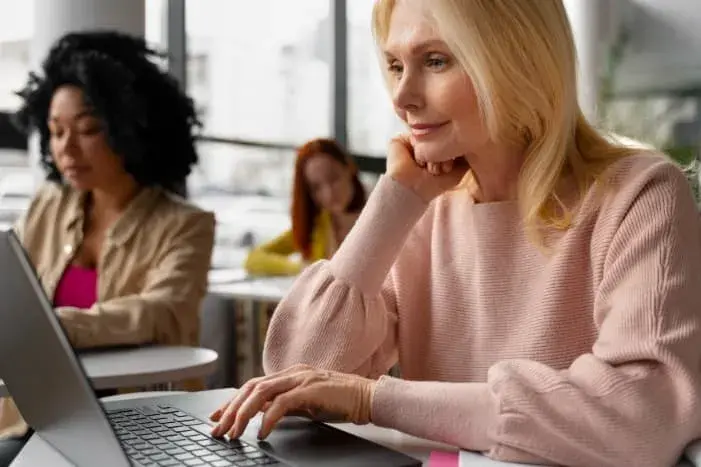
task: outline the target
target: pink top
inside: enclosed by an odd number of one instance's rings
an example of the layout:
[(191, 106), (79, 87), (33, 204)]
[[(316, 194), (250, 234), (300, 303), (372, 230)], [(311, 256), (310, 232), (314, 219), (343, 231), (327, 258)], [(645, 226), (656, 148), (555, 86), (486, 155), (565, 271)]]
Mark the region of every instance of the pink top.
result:
[[(596, 197), (593, 189), (583, 200), (574, 226), (553, 239), (557, 248), (548, 256), (527, 240), (515, 202), (475, 204), (465, 190), (449, 191), (428, 206), (410, 191), (386, 176), (381, 179), (353, 230), (331, 261), (318, 262), (305, 270), (273, 316), (265, 346), (264, 367), (268, 373), (299, 363), (379, 378), (373, 401), (372, 422), (488, 455), (499, 460), (570, 465), (655, 467), (673, 465), (686, 444), (701, 434), (701, 221), (686, 178), (671, 162), (656, 156), (641, 155), (624, 159), (612, 167), (611, 189)], [(398, 359), (404, 380), (384, 375)]]
[(54, 307), (62, 307), (66, 306), (84, 309), (90, 308), (97, 300), (97, 285), (98, 277), (96, 269), (83, 268), (75, 265), (69, 265), (64, 272), (57, 286), (54, 296)]

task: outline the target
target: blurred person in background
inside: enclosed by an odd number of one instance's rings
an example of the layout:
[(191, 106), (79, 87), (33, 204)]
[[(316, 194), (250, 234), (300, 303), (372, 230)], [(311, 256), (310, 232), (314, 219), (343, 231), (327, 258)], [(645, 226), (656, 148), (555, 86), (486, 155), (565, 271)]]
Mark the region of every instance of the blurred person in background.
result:
[[(48, 176), (15, 229), (72, 344), (78, 348), (145, 344), (198, 345), (200, 307), (207, 289), (207, 279), (214, 239), (215, 216), (188, 203), (178, 194), (197, 159), (193, 131), (199, 124), (192, 101), (180, 89), (178, 83), (153, 62), (159, 57), (142, 40), (115, 32), (69, 33), (55, 43), (42, 65), (41, 74), (31, 74), (25, 87), (18, 93), (24, 102), (15, 117), (25, 131), (38, 130), (42, 164)], [(10, 397), (0, 399), (0, 465), (6, 465), (31, 433)]]
[[(246, 271), (255, 275), (297, 275), (304, 266), (319, 260), (331, 258), (352, 228), (366, 201), (366, 191), (358, 176), (358, 170), (348, 154), (338, 143), (330, 139), (314, 139), (301, 146), (297, 151), (292, 198), (292, 228), (278, 237), (253, 249), (249, 254), (245, 264)], [(296, 253), (301, 254), (301, 260), (290, 257)]]

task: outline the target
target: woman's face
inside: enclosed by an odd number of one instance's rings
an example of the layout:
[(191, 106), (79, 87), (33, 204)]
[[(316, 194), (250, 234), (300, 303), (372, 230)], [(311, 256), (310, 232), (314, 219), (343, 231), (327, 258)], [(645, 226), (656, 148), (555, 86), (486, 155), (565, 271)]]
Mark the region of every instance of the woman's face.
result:
[(99, 189), (109, 190), (110, 187), (123, 182), (130, 176), (124, 169), (122, 160), (108, 145), (103, 124), (85, 104), (82, 91), (78, 87), (65, 85), (55, 91), (50, 104), (48, 124), (50, 135), (50, 148), (53, 159), (64, 180), (76, 189), (88, 191)]
[(388, 36), (383, 48), (395, 112), (409, 126), (417, 160), (428, 162), (442, 162), (466, 155), (485, 144), (488, 140), (480, 114), (474, 89), (471, 81), (439, 35), (427, 9), (431, 0), (399, 0), (392, 11)]
[(351, 168), (341, 163), (328, 154), (320, 153), (309, 158), (306, 162), (304, 168), (304, 176), (313, 200), (321, 209), (326, 210), (334, 214), (340, 214), (344, 213), (354, 197), (353, 173)]

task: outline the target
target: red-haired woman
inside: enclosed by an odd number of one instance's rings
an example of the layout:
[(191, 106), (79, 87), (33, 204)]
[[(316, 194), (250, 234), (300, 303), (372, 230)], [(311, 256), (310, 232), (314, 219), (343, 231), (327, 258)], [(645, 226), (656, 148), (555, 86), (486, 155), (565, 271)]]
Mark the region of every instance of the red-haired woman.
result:
[[(294, 177), (292, 208), (292, 229), (275, 239), (252, 250), (247, 259), (245, 266), (249, 273), (259, 275), (297, 275), (304, 265), (322, 259), (331, 257), (351, 229), (366, 201), (366, 191), (358, 177), (357, 169), (344, 149), (332, 139), (313, 139), (298, 149)], [(302, 262), (289, 258), (293, 253), (301, 253)]]

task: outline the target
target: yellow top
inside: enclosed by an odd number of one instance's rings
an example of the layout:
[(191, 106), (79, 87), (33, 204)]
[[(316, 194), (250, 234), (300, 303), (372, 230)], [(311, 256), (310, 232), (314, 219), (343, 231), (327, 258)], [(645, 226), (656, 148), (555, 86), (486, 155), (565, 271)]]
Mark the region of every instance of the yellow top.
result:
[[(245, 268), (248, 273), (256, 275), (298, 275), (303, 267), (303, 262), (288, 258), (293, 254), (298, 252), (294, 240), (292, 230), (288, 230), (277, 238), (256, 247), (249, 254), (245, 263)], [(313, 262), (330, 257), (335, 250), (334, 244), (335, 237), (333, 231), (330, 214), (324, 211), (316, 217), (311, 237), (311, 256), (308, 261)]]

